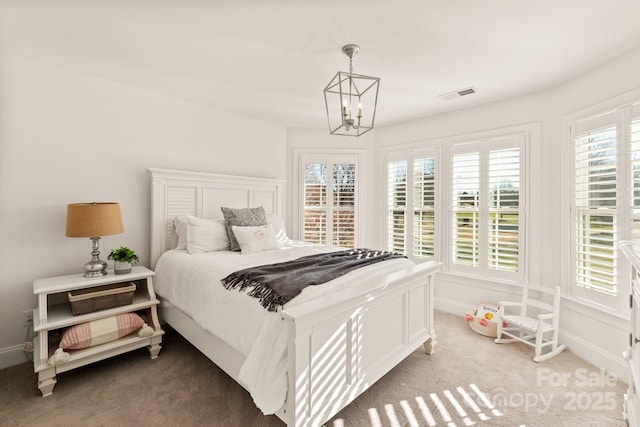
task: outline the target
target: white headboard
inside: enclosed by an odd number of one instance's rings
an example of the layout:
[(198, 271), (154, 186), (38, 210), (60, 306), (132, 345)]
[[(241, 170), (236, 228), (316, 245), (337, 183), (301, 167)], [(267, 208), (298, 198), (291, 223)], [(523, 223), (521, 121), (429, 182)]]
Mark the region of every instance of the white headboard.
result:
[(153, 270), (159, 257), (169, 248), (171, 219), (178, 215), (192, 215), (203, 218), (222, 218), (220, 207), (242, 208), (263, 206), (266, 212), (282, 218), (284, 211), (284, 191), (285, 181), (281, 180), (185, 171), (150, 168), (152, 190), (151, 195), (151, 246), (150, 263)]

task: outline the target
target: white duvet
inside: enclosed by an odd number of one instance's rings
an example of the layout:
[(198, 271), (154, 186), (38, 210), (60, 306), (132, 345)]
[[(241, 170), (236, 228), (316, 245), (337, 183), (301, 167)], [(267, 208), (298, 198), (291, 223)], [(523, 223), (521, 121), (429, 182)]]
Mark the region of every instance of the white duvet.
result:
[[(260, 305), (259, 300), (237, 290), (226, 290), (220, 280), (235, 271), (254, 266), (278, 263), (321, 252), (340, 250), (345, 248), (314, 245), (290, 240), (283, 249), (247, 254), (225, 251), (191, 254), (183, 250), (172, 250), (164, 253), (156, 264), (154, 283), (157, 294), (190, 316), (199, 326), (221, 339), (237, 351), (246, 356), (239, 379), (250, 392), (255, 403), (266, 414), (272, 414), (282, 407), (286, 398), (287, 386), (286, 366), (287, 348), (287, 339), (286, 325), (275, 312), (269, 312)], [(322, 296), (331, 294), (348, 286), (356, 286), (366, 288), (378, 286), (383, 275), (414, 265), (411, 261), (401, 258), (381, 262), (352, 271), (341, 277), (319, 286), (309, 286), (298, 296), (284, 306), (288, 308)]]

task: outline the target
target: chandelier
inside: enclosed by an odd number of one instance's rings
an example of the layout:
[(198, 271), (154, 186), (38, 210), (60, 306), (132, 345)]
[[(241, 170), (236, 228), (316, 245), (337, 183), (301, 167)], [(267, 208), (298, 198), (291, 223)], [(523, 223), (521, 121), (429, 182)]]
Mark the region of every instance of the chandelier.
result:
[(324, 89), (324, 94), (330, 134), (334, 135), (359, 136), (373, 129), (375, 117), (378, 92), (380, 78), (357, 74), (353, 73), (352, 59), (359, 51), (359, 46), (355, 44), (346, 44), (341, 51), (349, 57), (349, 73), (339, 71)]

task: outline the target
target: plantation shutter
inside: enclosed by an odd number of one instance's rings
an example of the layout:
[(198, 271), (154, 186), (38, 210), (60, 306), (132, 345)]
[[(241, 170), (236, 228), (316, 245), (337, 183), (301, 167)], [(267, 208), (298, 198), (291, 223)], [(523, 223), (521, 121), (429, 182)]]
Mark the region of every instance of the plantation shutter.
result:
[(350, 247), (354, 247), (355, 243), (355, 212), (356, 190), (356, 165), (353, 163), (339, 163), (333, 165), (333, 192), (332, 196), (333, 202), (332, 216), (333, 222), (333, 233), (332, 240), (334, 245)]
[(629, 127), (630, 155), (630, 159), (631, 163), (630, 167), (631, 175), (632, 193), (631, 197), (632, 201), (631, 206), (632, 210), (631, 223), (631, 238), (634, 240), (640, 240), (640, 103), (633, 104), (631, 111), (632, 115)]
[(306, 163), (304, 173), (304, 208), (303, 231), (304, 241), (320, 244), (324, 244), (326, 240), (327, 210), (327, 182), (326, 165), (322, 163)]
[(505, 271), (519, 271), (519, 256), (520, 204), (519, 200), (520, 188), (520, 147), (510, 148), (490, 151), (488, 157), (488, 178), (489, 212), (488, 243), (489, 247), (488, 256), (488, 268)]
[[(302, 232), (304, 241), (320, 244), (330, 244), (348, 247), (354, 247), (356, 243), (357, 213), (357, 163), (354, 156), (338, 156), (320, 161), (303, 161), (304, 171), (302, 194), (303, 204)], [(347, 157), (351, 160), (344, 160)]]
[(616, 293), (617, 252), (614, 246), (618, 225), (617, 205), (618, 137), (615, 111), (577, 122), (574, 139), (575, 176), (574, 180), (575, 226), (575, 282), (579, 286), (612, 294)]
[(455, 264), (477, 267), (479, 263), (480, 237), (479, 228), (480, 224), (479, 220), (480, 210), (479, 198), (480, 190), (480, 156), (479, 152), (454, 154), (452, 160), (451, 210), (452, 214), (451, 223), (451, 256), (450, 261)]
[(525, 274), (523, 266), (524, 252), (522, 245), (525, 233), (524, 214), (526, 210), (526, 191), (523, 178), (526, 174), (525, 162), (526, 144), (528, 136), (523, 134), (501, 136), (493, 139), (458, 144), (451, 149), (451, 175), (449, 224), (450, 230), (449, 262), (451, 270), (486, 277), (514, 280), (521, 280)]
[(400, 160), (388, 162), (388, 199), (387, 203), (388, 209), (388, 250), (406, 254), (406, 245), (405, 232), (407, 201), (407, 160)]
[(436, 198), (435, 185), (435, 158), (431, 157), (414, 159), (413, 184), (413, 210), (414, 214), (413, 223), (413, 256), (421, 258), (426, 257), (433, 257), (435, 253), (435, 202)]
[(405, 154), (402, 159), (389, 161), (387, 165), (387, 223), (388, 249), (392, 251), (402, 253), (411, 258), (432, 258), (436, 256), (436, 206), (437, 202), (436, 191), (436, 150), (428, 150), (433, 155), (424, 155), (425, 152)]

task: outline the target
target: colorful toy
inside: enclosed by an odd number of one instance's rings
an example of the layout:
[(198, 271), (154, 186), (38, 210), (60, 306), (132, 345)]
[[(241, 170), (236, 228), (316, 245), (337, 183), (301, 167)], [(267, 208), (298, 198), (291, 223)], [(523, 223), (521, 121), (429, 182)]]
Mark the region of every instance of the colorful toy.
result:
[(495, 338), (497, 335), (497, 322), (502, 322), (503, 327), (507, 327), (506, 322), (501, 320), (499, 306), (494, 304), (483, 302), (479, 304), (478, 308), (467, 312), (464, 317), (464, 320), (468, 322), (472, 330), (482, 335)]

